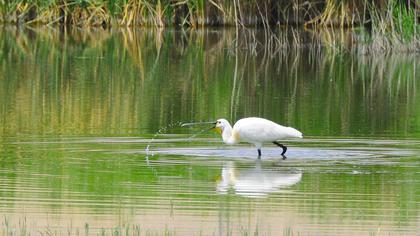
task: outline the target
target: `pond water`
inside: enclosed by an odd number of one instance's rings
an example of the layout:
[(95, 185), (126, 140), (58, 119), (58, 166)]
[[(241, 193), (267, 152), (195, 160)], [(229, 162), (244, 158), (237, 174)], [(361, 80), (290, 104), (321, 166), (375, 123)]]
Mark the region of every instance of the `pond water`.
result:
[[(90, 30), (43, 28), (27, 29), (3, 28), (0, 38), (0, 233), (16, 235), (58, 234), (223, 235), (418, 235), (420, 231), (420, 55), (399, 53), (368, 55), (353, 47), (355, 33), (332, 34), (338, 39), (330, 39), (331, 34), (303, 32), (297, 36), (292, 32), (280, 32), (277, 39), (269, 38), (261, 31), (237, 32), (233, 29), (170, 30)], [(268, 144), (264, 146), (262, 159), (258, 161), (255, 147), (246, 143), (235, 146), (224, 146), (217, 134), (206, 131), (207, 126), (181, 127), (182, 122), (209, 121), (222, 117), (232, 121), (249, 116), (260, 116), (303, 131), (304, 139), (283, 141), (288, 146), (287, 159), (280, 158), (281, 148)]]

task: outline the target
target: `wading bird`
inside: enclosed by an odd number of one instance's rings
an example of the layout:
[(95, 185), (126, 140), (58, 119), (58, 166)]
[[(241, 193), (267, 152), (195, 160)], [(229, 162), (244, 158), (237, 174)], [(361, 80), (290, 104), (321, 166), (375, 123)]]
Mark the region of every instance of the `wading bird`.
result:
[(288, 138), (302, 138), (302, 133), (294, 128), (290, 127), (286, 127), (278, 124), (266, 119), (254, 117), (250, 117), (248, 118), (244, 118), (239, 120), (234, 124), (233, 129), (230, 123), (225, 119), (218, 119), (215, 123), (213, 129), (222, 135), (223, 142), (229, 145), (233, 145), (243, 141), (254, 144), (258, 151), (258, 158), (261, 158), (261, 148), (263, 143), (267, 142), (271, 142), (276, 145), (283, 149), (281, 155), (285, 158), (284, 154), (286, 153), (287, 147), (277, 141), (282, 140)]

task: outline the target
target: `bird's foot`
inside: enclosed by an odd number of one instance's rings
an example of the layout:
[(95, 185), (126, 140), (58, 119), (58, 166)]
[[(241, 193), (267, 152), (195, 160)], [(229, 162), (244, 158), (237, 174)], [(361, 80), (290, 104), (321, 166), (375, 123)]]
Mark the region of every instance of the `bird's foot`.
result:
[(281, 155), (284, 156), (285, 152), (286, 154), (287, 148), (285, 145), (281, 144), (276, 141), (275, 141), (272, 143), (282, 148), (283, 149)]

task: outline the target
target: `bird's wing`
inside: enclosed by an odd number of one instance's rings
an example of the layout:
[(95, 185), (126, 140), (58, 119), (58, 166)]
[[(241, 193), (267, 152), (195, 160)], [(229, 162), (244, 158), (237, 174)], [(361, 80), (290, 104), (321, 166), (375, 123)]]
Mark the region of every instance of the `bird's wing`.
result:
[(234, 131), (238, 132), (241, 140), (252, 142), (265, 142), (278, 140), (286, 137), (287, 127), (282, 126), (268, 120), (260, 118), (246, 118), (238, 121), (234, 126)]

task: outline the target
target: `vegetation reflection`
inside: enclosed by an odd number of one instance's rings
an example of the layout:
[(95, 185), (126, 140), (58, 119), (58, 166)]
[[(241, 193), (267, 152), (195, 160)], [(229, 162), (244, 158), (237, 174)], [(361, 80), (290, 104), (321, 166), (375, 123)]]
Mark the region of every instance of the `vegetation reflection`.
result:
[[(418, 105), (419, 83), (415, 83), (419, 68), (416, 55), (395, 55), (369, 56), (350, 51), (332, 51), (327, 48), (317, 46), (308, 32), (301, 34), (301, 43), (291, 47), (280, 48), (258, 43), (265, 40), (263, 32), (242, 33), (238, 38), (233, 30), (201, 30), (197, 31), (157, 30), (86, 31), (26, 30), (12, 29), (3, 31), (0, 41), (1, 52), (0, 87), (2, 136), (29, 133), (34, 134), (125, 135), (155, 133), (160, 127), (176, 122), (194, 120), (207, 120), (223, 117), (233, 120), (246, 116), (262, 116), (280, 123), (299, 127), (307, 135), (342, 135), (385, 136), (390, 133), (410, 137), (418, 137), (420, 133), (420, 111)], [(315, 42), (328, 43), (320, 37)]]

